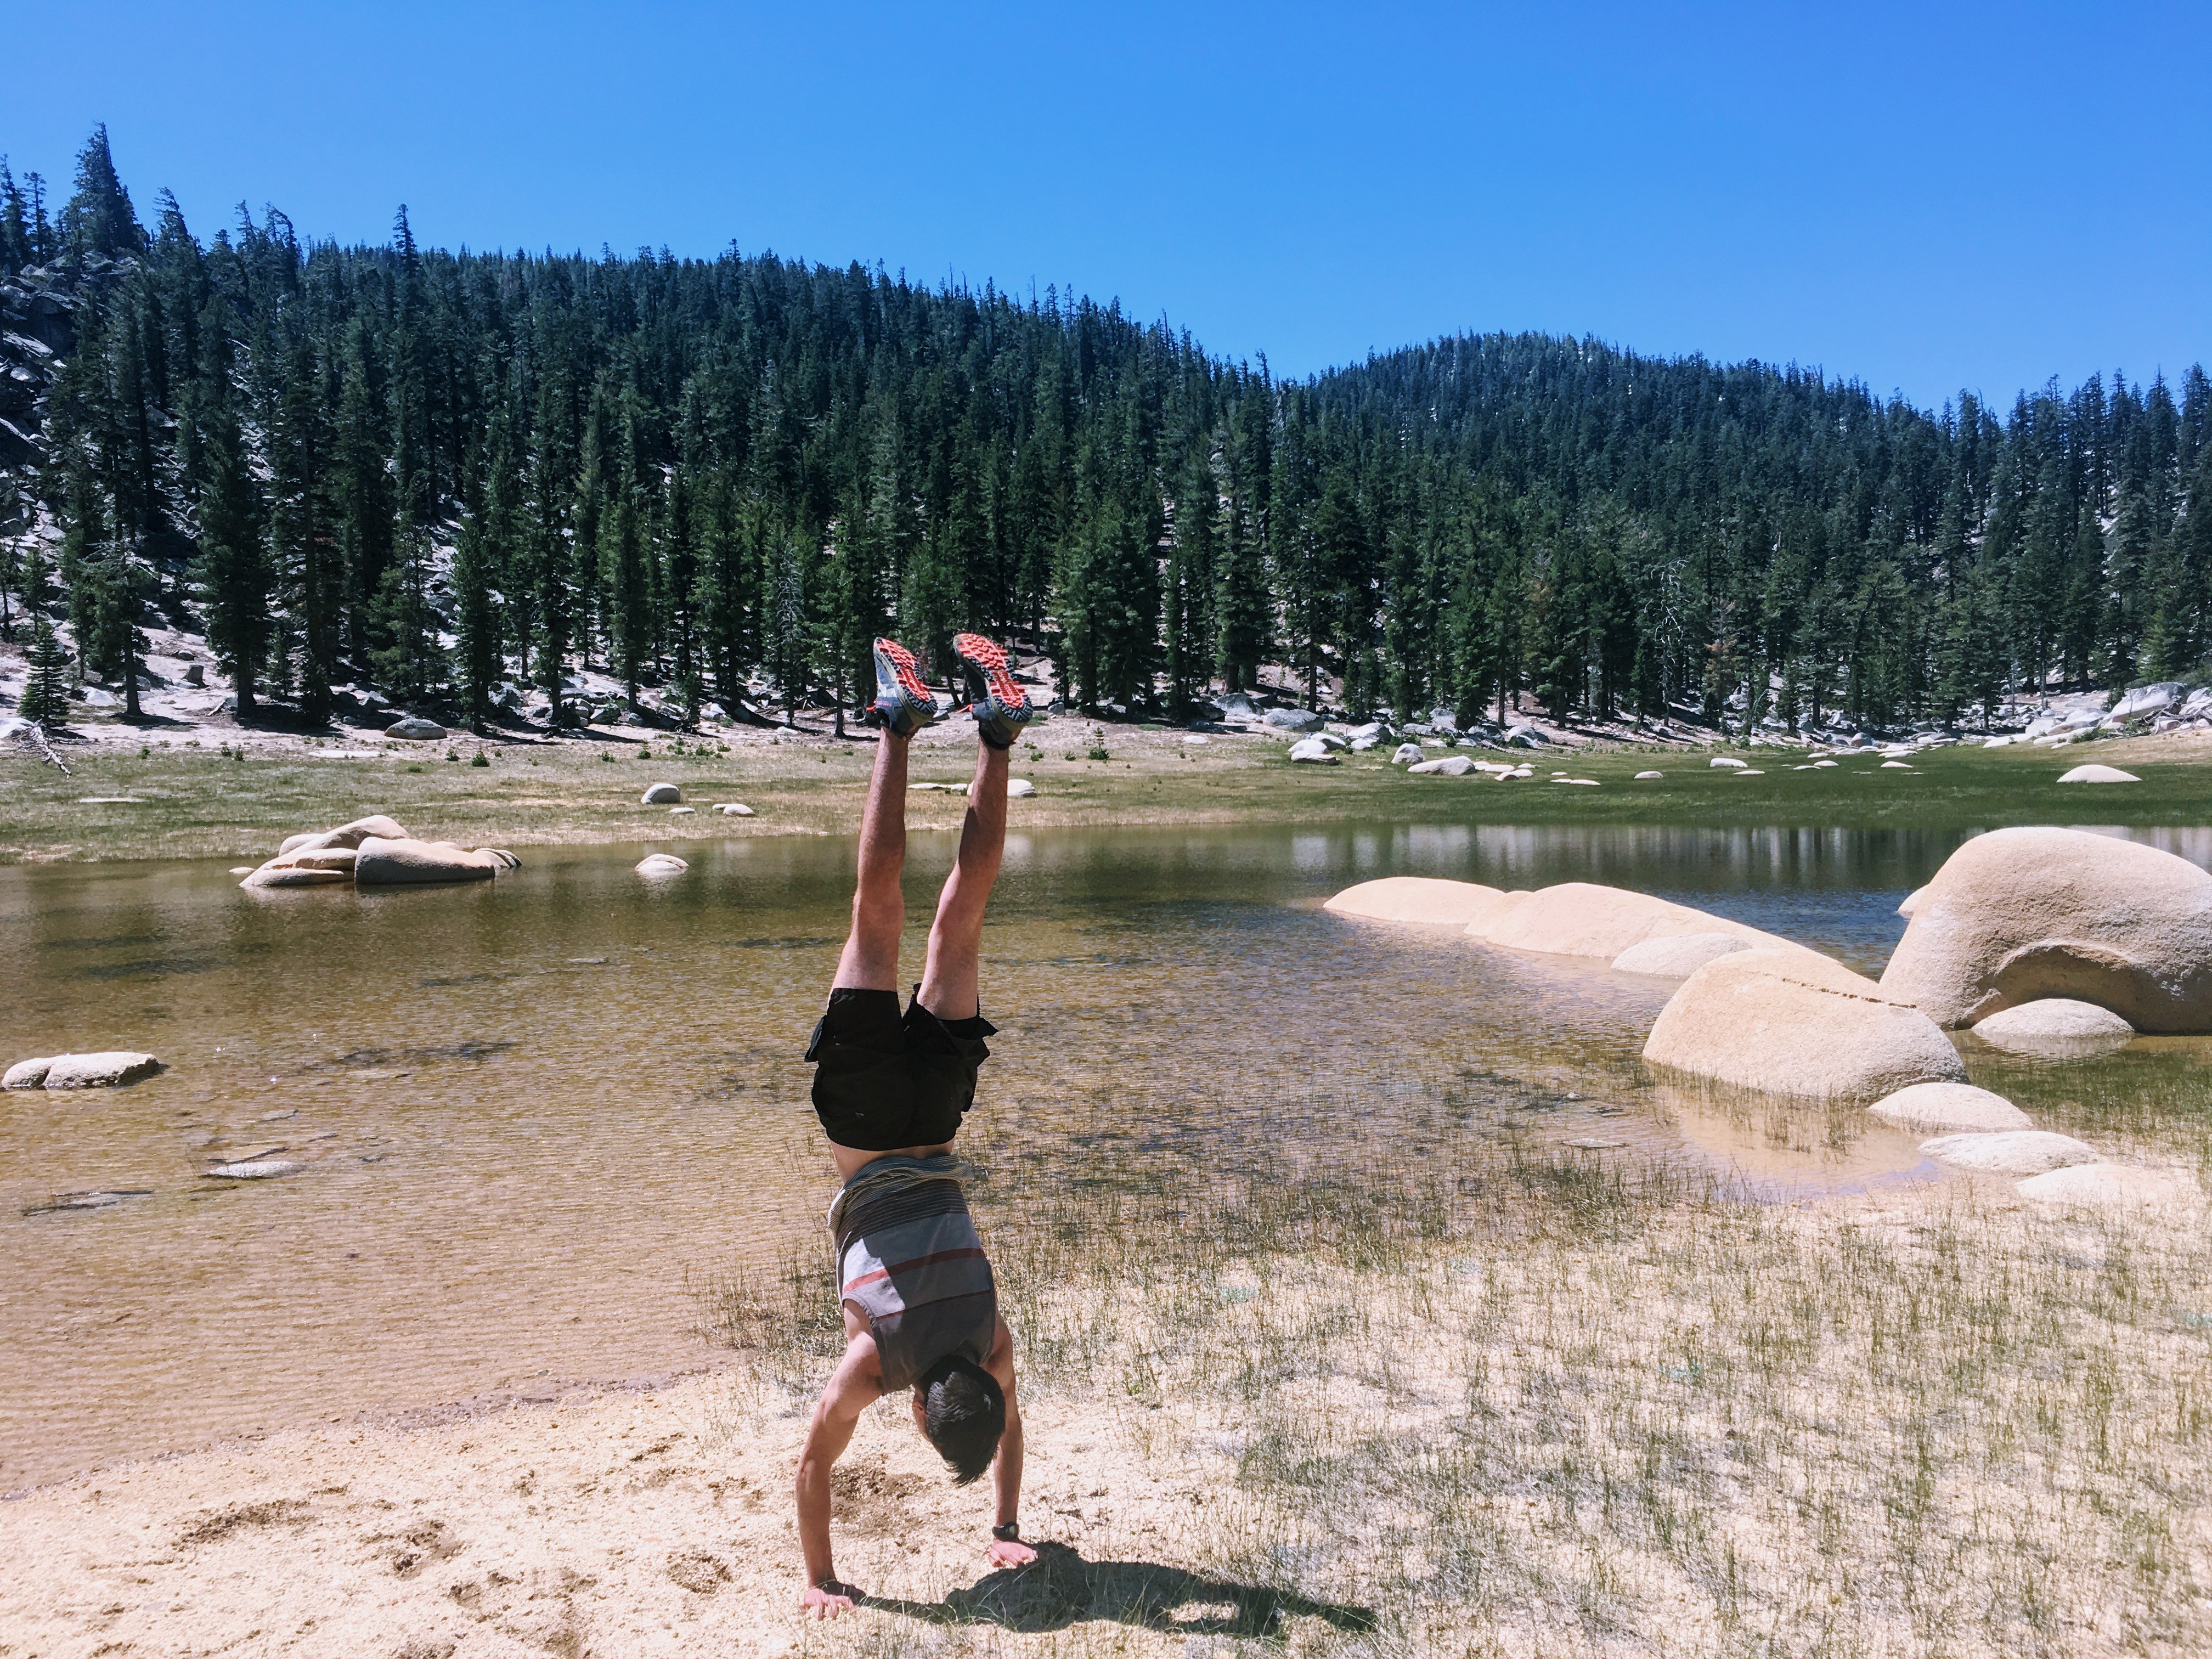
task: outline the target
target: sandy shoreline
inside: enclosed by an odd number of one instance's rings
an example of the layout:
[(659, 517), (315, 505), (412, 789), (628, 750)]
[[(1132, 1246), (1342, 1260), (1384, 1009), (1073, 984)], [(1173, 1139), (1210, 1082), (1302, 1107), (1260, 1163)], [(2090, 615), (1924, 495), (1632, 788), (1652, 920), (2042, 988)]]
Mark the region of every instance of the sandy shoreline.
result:
[[(216, 1652), (448, 1656), (781, 1654), (815, 1636), (794, 1611), (799, 1569), (788, 1480), (805, 1419), (786, 1407), (764, 1413), (741, 1371), (502, 1410), (424, 1427), (333, 1425), (91, 1474), (0, 1502), (0, 1553), (14, 1569), (0, 1589), (0, 1655)], [(1176, 1516), (1200, 1516), (1224, 1494), (1151, 1471), (1121, 1420), (1098, 1407), (1048, 1400), (1031, 1407), (1025, 1531), (1058, 1547), (1018, 1584), (987, 1567), (988, 1497), (953, 1487), (901, 1410), (872, 1409), (839, 1473), (838, 1570), (878, 1599), (838, 1634), (904, 1644), (945, 1625), (978, 1622), (1036, 1632), (1085, 1622), (1100, 1606), (1150, 1605), (1149, 1620), (1109, 1623), (1133, 1651), (1179, 1652), (1194, 1632), (1324, 1638), (1367, 1621), (1364, 1614), (1189, 1572)]]

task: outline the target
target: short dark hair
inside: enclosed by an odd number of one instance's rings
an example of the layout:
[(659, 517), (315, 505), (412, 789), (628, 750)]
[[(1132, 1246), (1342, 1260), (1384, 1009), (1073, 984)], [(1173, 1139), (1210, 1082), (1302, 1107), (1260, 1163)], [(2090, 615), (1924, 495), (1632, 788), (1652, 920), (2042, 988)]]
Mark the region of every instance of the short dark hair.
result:
[(998, 1382), (989, 1373), (966, 1358), (955, 1355), (942, 1358), (923, 1373), (916, 1385), (922, 1397), (922, 1431), (951, 1469), (956, 1485), (964, 1486), (976, 1480), (992, 1464), (1006, 1425), (1005, 1396)]

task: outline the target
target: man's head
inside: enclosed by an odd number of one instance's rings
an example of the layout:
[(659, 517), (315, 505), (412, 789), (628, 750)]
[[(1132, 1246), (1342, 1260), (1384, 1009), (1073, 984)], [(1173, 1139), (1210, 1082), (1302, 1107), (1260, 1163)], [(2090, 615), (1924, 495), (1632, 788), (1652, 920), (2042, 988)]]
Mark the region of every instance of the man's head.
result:
[(979, 1478), (991, 1465), (1005, 1428), (1005, 1396), (998, 1382), (985, 1370), (962, 1356), (947, 1356), (926, 1370), (914, 1388), (915, 1413), (919, 1427), (951, 1468), (956, 1484), (967, 1485)]

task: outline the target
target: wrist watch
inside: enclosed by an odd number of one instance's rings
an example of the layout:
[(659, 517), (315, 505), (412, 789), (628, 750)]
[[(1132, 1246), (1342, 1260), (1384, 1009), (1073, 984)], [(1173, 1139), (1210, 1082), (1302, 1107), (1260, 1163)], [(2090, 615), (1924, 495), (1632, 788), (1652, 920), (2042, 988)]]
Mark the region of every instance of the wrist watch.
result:
[(999, 1541), (1019, 1541), (1018, 1522), (1011, 1521), (1004, 1523), (994, 1524), (991, 1529), (994, 1539)]

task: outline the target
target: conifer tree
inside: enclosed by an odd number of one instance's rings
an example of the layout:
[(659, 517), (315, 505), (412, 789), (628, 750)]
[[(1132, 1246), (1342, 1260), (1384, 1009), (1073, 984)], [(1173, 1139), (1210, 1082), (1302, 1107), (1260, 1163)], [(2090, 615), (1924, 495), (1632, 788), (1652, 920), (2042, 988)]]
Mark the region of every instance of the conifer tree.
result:
[(234, 410), (226, 391), (211, 392), (201, 418), (207, 480), (198, 503), (198, 556), (197, 575), (207, 635), (219, 667), (232, 679), (240, 719), (250, 719), (255, 711), (259, 678), (270, 636), (270, 602), (273, 586), (265, 550), (263, 511)]

